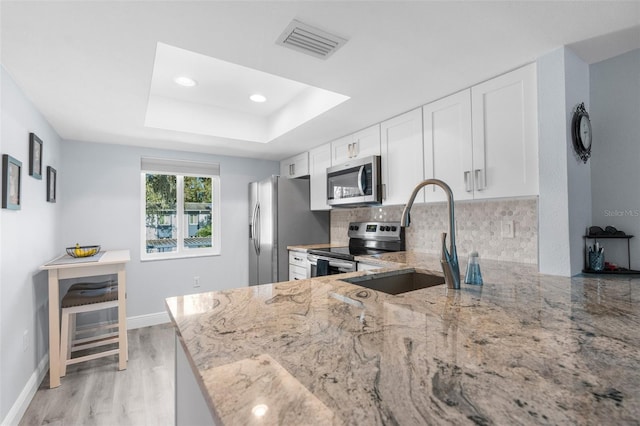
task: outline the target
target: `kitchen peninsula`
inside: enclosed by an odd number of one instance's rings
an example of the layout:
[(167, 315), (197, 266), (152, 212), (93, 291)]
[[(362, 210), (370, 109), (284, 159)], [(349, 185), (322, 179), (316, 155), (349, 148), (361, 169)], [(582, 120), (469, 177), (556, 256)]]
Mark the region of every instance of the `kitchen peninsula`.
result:
[[(596, 276), (565, 278), (537, 274), (533, 265), (482, 261), (484, 287), (462, 285), (462, 290), (449, 290), (443, 285), (392, 296), (340, 281), (343, 277), (378, 273), (370, 271), (170, 298), (166, 303), (178, 337), (176, 341), (203, 396), (210, 416), (218, 424), (635, 424), (640, 416), (640, 289), (640, 278)], [(388, 267), (380, 271), (416, 268), (440, 272), (437, 256), (401, 251), (363, 260)]]

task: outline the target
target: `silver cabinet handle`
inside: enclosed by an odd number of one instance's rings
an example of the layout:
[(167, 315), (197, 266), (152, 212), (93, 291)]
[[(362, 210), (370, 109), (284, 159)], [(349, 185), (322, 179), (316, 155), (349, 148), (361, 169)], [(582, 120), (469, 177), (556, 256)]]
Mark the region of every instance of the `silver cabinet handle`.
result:
[(294, 260), (299, 261), (303, 261), (303, 259), (299, 257), (295, 257), (294, 255)]
[(349, 144), (348, 145), (348, 158), (352, 158), (353, 156), (353, 144), (351, 143)]
[(465, 191), (467, 192), (471, 192), (473, 191), (473, 187), (470, 185), (471, 181), (470, 179), (471, 171), (465, 171), (464, 174)]
[(359, 153), (359, 141), (358, 143), (357, 141), (353, 143), (353, 157), (357, 157)]
[(296, 163), (292, 164), (292, 175), (295, 175), (296, 171), (295, 173), (295, 164)]
[(485, 182), (484, 174), (484, 170), (482, 169), (477, 169), (474, 171), (475, 183), (475, 187), (477, 191), (482, 191), (482, 190), (486, 189)]

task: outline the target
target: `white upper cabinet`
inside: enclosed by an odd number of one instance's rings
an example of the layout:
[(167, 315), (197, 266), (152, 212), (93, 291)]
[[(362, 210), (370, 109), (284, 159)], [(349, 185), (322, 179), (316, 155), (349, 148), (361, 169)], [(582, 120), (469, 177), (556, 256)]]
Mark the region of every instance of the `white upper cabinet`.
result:
[(374, 155), (380, 155), (380, 125), (377, 124), (353, 134), (338, 139), (331, 142), (332, 160), (332, 165), (338, 165), (355, 158), (361, 158)]
[(538, 195), (538, 167), (537, 92), (535, 63), (534, 63), (471, 88), (472, 109), (473, 165), (472, 175), (475, 194), (474, 198), (508, 197), (534, 195)]
[[(463, 91), (423, 106), (424, 134), (424, 160), (425, 178), (436, 178), (442, 180), (451, 187), (455, 200), (473, 199), (472, 155), (471, 90), (467, 89)], [(435, 186), (428, 186), (424, 188), (426, 202), (447, 200), (443, 190)]]
[[(415, 186), (424, 179), (423, 162), (423, 144), (422, 109), (418, 108), (386, 121), (381, 124), (382, 175), (383, 189), (383, 204), (390, 205), (405, 204)], [(424, 202), (423, 195), (419, 194), (415, 202)]]
[(295, 178), (304, 176), (309, 175), (309, 153), (305, 152), (295, 156), (281, 161), (280, 166), (280, 175), (284, 177), (291, 178)]
[(332, 207), (327, 204), (327, 178), (326, 169), (331, 166), (331, 144), (326, 144), (309, 151), (309, 164), (310, 186), (310, 210), (328, 210)]
[[(535, 66), (532, 64), (437, 101), (423, 106), (425, 156), (425, 178), (433, 177), (443, 180), (451, 187), (456, 200), (525, 196), (538, 194), (537, 96)], [(444, 192), (436, 188), (426, 187), (426, 202), (446, 200)]]

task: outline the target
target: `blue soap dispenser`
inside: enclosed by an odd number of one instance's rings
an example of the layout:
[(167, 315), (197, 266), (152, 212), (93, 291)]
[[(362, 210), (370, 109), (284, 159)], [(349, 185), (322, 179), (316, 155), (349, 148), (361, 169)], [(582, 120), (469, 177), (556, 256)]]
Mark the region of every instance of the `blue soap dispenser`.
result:
[(472, 251), (469, 255), (468, 261), (467, 268), (464, 281), (466, 284), (479, 285), (483, 285), (482, 275), (481, 274), (479, 260), (479, 256), (477, 251)]

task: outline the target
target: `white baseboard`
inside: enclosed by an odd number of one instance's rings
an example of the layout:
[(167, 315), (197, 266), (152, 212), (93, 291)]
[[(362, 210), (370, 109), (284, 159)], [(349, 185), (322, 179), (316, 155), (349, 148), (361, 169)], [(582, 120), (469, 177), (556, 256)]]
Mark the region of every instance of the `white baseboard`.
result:
[(2, 421), (1, 426), (9, 426), (18, 425), (25, 413), (41, 383), (49, 369), (49, 356), (47, 353), (40, 361), (36, 369), (32, 374), (15, 402), (9, 411), (7, 415)]
[(170, 317), (166, 311), (136, 316), (127, 318), (127, 329), (134, 329), (156, 325), (162, 324), (170, 322)]

